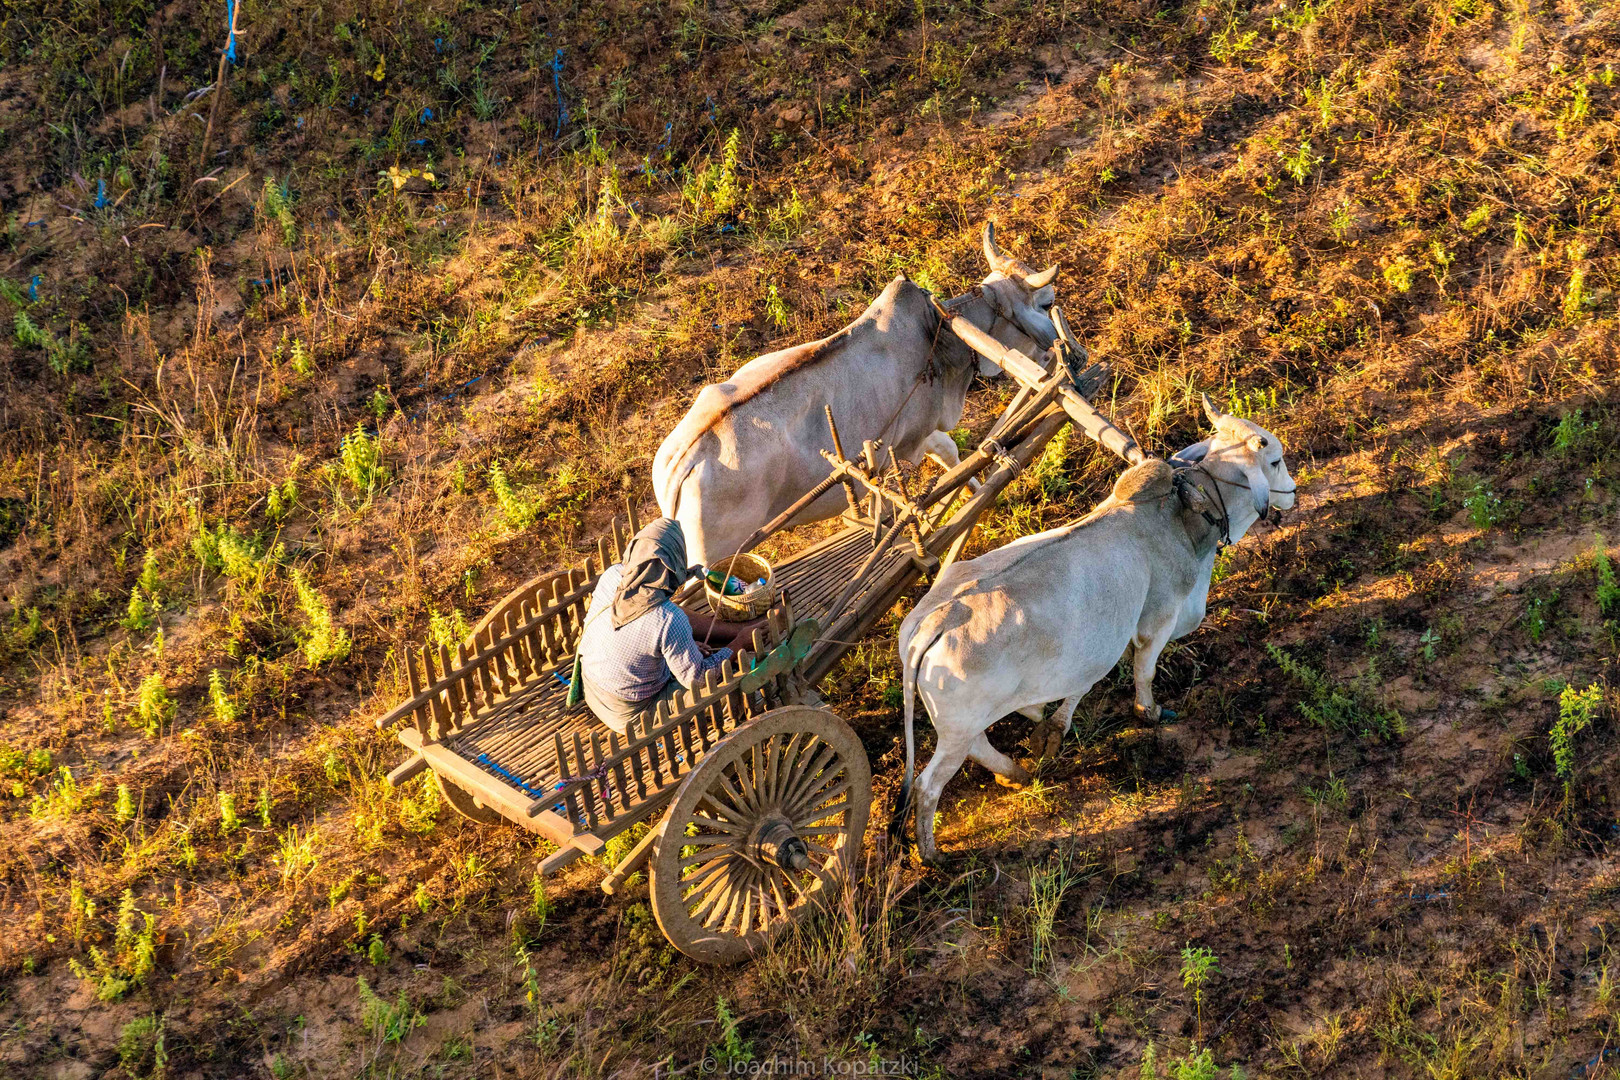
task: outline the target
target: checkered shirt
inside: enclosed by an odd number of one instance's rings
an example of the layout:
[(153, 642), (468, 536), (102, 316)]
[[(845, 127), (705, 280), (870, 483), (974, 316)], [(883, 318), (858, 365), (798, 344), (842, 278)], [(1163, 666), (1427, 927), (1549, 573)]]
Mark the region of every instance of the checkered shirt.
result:
[(603, 573), (593, 594), (579, 648), (583, 675), (594, 689), (631, 702), (646, 700), (657, 694), (673, 675), (687, 689), (698, 685), (705, 673), (732, 656), (731, 648), (722, 648), (706, 658), (695, 641), (688, 614), (669, 600), (615, 631), (610, 610), (623, 573), (622, 564), (613, 564)]

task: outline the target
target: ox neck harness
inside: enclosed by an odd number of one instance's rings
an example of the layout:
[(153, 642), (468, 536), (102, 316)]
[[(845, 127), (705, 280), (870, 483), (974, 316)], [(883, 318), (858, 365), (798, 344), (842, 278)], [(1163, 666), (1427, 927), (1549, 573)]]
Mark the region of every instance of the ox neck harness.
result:
[(1230, 528), (1230, 514), (1221, 489), (1222, 480), (1200, 463), (1174, 470), (1172, 482), (1183, 506), (1191, 508), (1187, 487), (1191, 485), (1207, 496), (1211, 494), (1210, 489), (1190, 479), (1189, 474), (1196, 471), (1201, 473), (1214, 482), (1213, 494), (1220, 511), (1219, 519), (1207, 508), (1198, 513), (1209, 524), (1220, 530), (1216, 550), (1220, 551), (1231, 545)]
[[(1230, 533), (1230, 514), (1221, 489), (1223, 484), (1253, 492), (1253, 485), (1246, 480), (1236, 481), (1216, 476), (1201, 460), (1195, 464), (1180, 466), (1173, 477), (1184, 506), (1188, 505), (1185, 493), (1185, 485), (1191, 483), (1207, 495), (1211, 493), (1209, 488), (1188, 479), (1186, 473), (1199, 472), (1214, 482), (1213, 494), (1220, 511), (1219, 520), (1208, 510), (1201, 511), (1201, 516), (1210, 524), (1220, 529), (1217, 551), (1232, 544)], [(1298, 489), (1296, 485), (1288, 489), (1267, 488), (1270, 493), (1281, 494), (1292, 494)], [(1277, 509), (1278, 521), (1282, 512)]]

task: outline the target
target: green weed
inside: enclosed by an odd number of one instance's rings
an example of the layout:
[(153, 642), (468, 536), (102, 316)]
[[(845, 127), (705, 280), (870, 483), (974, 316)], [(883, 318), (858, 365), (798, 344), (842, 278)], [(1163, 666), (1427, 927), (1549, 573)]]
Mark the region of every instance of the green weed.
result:
[(1574, 744), (1576, 737), (1591, 726), (1600, 711), (1603, 698), (1603, 689), (1596, 684), (1591, 684), (1584, 690), (1578, 691), (1572, 686), (1565, 686), (1559, 697), (1559, 717), (1554, 723), (1549, 734), (1549, 743), (1554, 755), (1556, 775), (1565, 781), (1567, 792), (1573, 781), (1576, 762)]
[(1539, 644), (1545, 633), (1548, 623), (1548, 611), (1557, 599), (1556, 594), (1550, 598), (1535, 597), (1528, 602), (1523, 620), (1527, 634), (1533, 643)]
[(297, 224), (291, 210), (289, 195), (284, 187), (277, 183), (273, 176), (267, 175), (263, 181), (261, 202), (264, 217), (280, 229), (282, 239), (286, 247), (291, 248), (297, 246), (298, 236)]
[(298, 825), (293, 824), (278, 839), (278, 854), (272, 859), (280, 868), (280, 876), (283, 885), (295, 884), (306, 876), (314, 869), (318, 861), (319, 833), (313, 828), (301, 831)]
[(1382, 274), (1387, 284), (1398, 292), (1403, 293), (1409, 292), (1414, 282), (1414, 273), (1417, 268), (1415, 263), (1408, 256), (1400, 255), (1383, 268)]
[(1602, 537), (1596, 537), (1594, 542), (1593, 561), (1597, 584), (1596, 598), (1601, 612), (1604, 616), (1620, 615), (1620, 582)]
[(389, 472), (383, 467), (380, 439), (369, 435), (362, 425), (357, 424), (355, 430), (344, 438), (340, 448), (340, 471), (354, 491), (368, 496), (388, 481)]
[(329, 607), (325, 599), (307, 580), (301, 571), (294, 570), (292, 577), (298, 598), (298, 605), (306, 620), (306, 626), (298, 633), (300, 647), (310, 667), (317, 667), (324, 663), (339, 661), (348, 656), (351, 644), (347, 631), (335, 627)]
[(146, 599), (139, 586), (132, 587), (126, 607), (126, 616), (119, 621), (119, 625), (132, 632), (144, 631), (152, 625), (153, 617)]
[(453, 652), (459, 643), (466, 640), (472, 631), (458, 607), (453, 609), (449, 615), (430, 609), (428, 633), (430, 639), (433, 643)]
[(1205, 988), (1211, 975), (1220, 972), (1214, 951), (1204, 947), (1193, 947), (1189, 944), (1181, 951), (1181, 977), (1184, 987), (1193, 993), (1197, 1026), (1197, 1044), (1203, 1044), (1202, 1024), (1202, 1009)]
[(1030, 901), (1032, 952), (1031, 970), (1037, 972), (1051, 968), (1053, 960), (1055, 937), (1054, 929), (1056, 917), (1064, 896), (1071, 887), (1088, 877), (1095, 864), (1081, 853), (1077, 853), (1072, 845), (1058, 847), (1043, 865), (1032, 868), (1030, 875)]
[(1597, 442), (1600, 425), (1597, 421), (1585, 421), (1583, 410), (1575, 409), (1563, 412), (1553, 431), (1553, 452), (1560, 457), (1574, 456)]
[(217, 668), (211, 670), (209, 676), (209, 697), (214, 719), (222, 725), (228, 725), (234, 722), (240, 714), (240, 708), (231, 696), (224, 677)]
[(362, 1014), (362, 1025), (369, 1034), (385, 1043), (399, 1043), (416, 1027), (426, 1022), (426, 1018), (411, 1004), (403, 989), (393, 1004), (375, 994), (363, 976), (357, 976), (357, 986)]
[(161, 674), (154, 672), (144, 678), (138, 687), (135, 715), (148, 737), (156, 737), (161, 734), (163, 725), (169, 721), (175, 709), (175, 704), (168, 693)]
[(1285, 172), (1295, 180), (1296, 184), (1303, 185), (1309, 178), (1313, 171), (1324, 159), (1315, 153), (1312, 143), (1308, 139), (1303, 141), (1293, 150), (1278, 150), (1278, 156), (1282, 163)]
[(229, 792), (220, 792), (217, 799), (221, 820), (221, 835), (228, 836), (239, 828), (241, 823), (236, 810), (236, 796)]
[(1463, 500), (1463, 504), (1468, 513), (1471, 522), (1479, 529), (1486, 529), (1495, 526), (1501, 520), (1502, 512), (1501, 499), (1494, 492), (1485, 479), (1478, 479), (1469, 493)]
[(87, 951), (89, 964), (72, 957), (69, 966), (74, 975), (94, 986), (99, 1000), (113, 1002), (120, 1000), (131, 990), (144, 984), (155, 967), (156, 947), (156, 917), (137, 910), (132, 890), (125, 890), (121, 901), (111, 957), (92, 944)]
[(144, 1077), (155, 1080), (165, 1075), (168, 1057), (165, 1045), (164, 1019), (156, 1015), (146, 1015), (129, 1022), (121, 1029), (118, 1044), (119, 1064), (127, 1075), (135, 1078)]
[(1309, 695), (1308, 700), (1298, 703), (1299, 710), (1309, 720), (1329, 730), (1355, 732), (1364, 737), (1375, 735), (1386, 740), (1393, 740), (1405, 733), (1404, 721), (1397, 712), (1372, 702), (1365, 686), (1357, 685), (1346, 688), (1297, 660), (1275, 644), (1268, 643), (1266, 649), (1282, 670), (1302, 685)]
[(740, 130), (734, 128), (727, 137), (718, 163), (712, 161), (702, 170), (689, 174), (682, 191), (683, 201), (698, 215), (705, 218), (724, 217), (740, 207), (741, 193), (737, 175), (738, 160), (740, 149)]
[(753, 1041), (743, 1039), (740, 1034), (738, 1021), (731, 1011), (724, 997), (718, 997), (716, 1006), (717, 1020), (720, 1026), (721, 1042), (714, 1056), (722, 1068), (729, 1068), (733, 1066), (745, 1066), (754, 1060)]
[(489, 469), (489, 485), (507, 525), (514, 529), (524, 529), (533, 523), (539, 512), (539, 505), (527, 489), (521, 492), (511, 484), (505, 471), (498, 461), (492, 463)]
[(765, 307), (767, 318), (779, 329), (786, 330), (791, 322), (791, 312), (785, 300), (780, 294), (774, 282), (768, 286)]

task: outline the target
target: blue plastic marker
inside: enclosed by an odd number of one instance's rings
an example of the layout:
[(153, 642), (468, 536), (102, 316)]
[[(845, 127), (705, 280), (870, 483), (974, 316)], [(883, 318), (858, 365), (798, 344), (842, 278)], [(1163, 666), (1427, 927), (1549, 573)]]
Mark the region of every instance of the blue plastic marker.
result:
[(568, 118), (566, 107), (560, 82), (564, 49), (559, 47), (550, 66), (554, 77), (554, 87), (557, 95), (558, 107), (558, 115), (556, 133), (555, 137), (560, 138), (562, 129)]

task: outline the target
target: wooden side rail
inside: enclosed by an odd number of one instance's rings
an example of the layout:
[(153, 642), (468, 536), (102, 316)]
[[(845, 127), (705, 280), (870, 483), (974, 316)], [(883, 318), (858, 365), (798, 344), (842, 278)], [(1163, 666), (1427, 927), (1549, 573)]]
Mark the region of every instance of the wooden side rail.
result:
[(807, 652), (820, 629), (812, 619), (788, 630), (790, 612), (779, 606), (771, 633), (756, 630), (753, 649), (742, 651), (706, 674), (702, 686), (678, 692), (673, 701), (660, 704), (654, 717), (635, 719), (623, 737), (600, 725), (553, 735), (559, 777), (555, 791), (535, 800), (536, 807), (554, 808), (560, 803), (577, 828), (608, 836), (650, 812), (644, 804), (673, 788), (711, 747), (755, 713), (755, 694), (762, 696), (765, 708), (783, 704), (788, 689), (784, 681)]
[(601, 574), (594, 555), (582, 567), (550, 577), (548, 596), (505, 611), (501, 624), (484, 629), (484, 635), (493, 638), (469, 656), (466, 642), (458, 644), (454, 660), (446, 647), (425, 645), (404, 655), (411, 697), (376, 720), (378, 728), (409, 719), (420, 735), (437, 740), (498, 703), (516, 685), (546, 666), (558, 665), (571, 654), (582, 625), (584, 606)]
[[(476, 625), (467, 640), (468, 650), (473, 651), (489, 642), (488, 632), (499, 630), (508, 612), (530, 607), (548, 593), (551, 581), (567, 571), (551, 571), (536, 576), (506, 595)], [(612, 534), (610, 546), (604, 551), (602, 539), (598, 541), (598, 559), (602, 567), (621, 561), (630, 539), (640, 530), (639, 514), (633, 500), (627, 500), (625, 518), (614, 517), (611, 527)]]
[[(503, 597), (481, 620), (453, 655), (447, 647), (426, 645), (406, 651), (404, 659), (411, 696), (375, 721), (379, 728), (408, 719), (424, 739), (438, 739), (457, 730), (496, 705), (517, 686), (547, 666), (559, 665), (570, 656), (583, 626), (586, 604), (604, 568), (622, 559), (629, 542), (639, 528), (639, 516), (633, 502), (627, 501), (626, 516), (612, 520), (612, 538), (599, 538), (596, 551), (582, 567), (539, 574)], [(421, 771), (414, 761), (400, 782)]]

